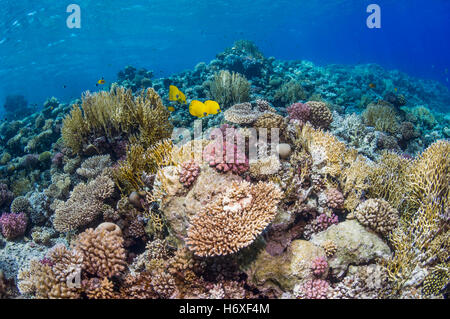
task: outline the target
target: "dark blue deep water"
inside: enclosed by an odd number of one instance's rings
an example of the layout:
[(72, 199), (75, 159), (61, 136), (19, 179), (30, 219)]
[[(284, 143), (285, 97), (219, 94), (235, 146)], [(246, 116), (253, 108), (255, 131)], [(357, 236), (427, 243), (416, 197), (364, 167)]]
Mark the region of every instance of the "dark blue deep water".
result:
[[(448, 87), (448, 69), (450, 65), (450, 1), (444, 0), (297, 0), (293, 1), (275, 0), (171, 0), (110, 0), (106, 1), (80, 0), (72, 1), (81, 7), (81, 29), (69, 29), (66, 25), (68, 1), (40, 0), (0, 0), (0, 102), (9, 94), (23, 94), (30, 103), (40, 105), (48, 96), (55, 96), (63, 101), (78, 97), (82, 91), (96, 89), (95, 82), (103, 76), (108, 83), (116, 80), (118, 71), (128, 64), (153, 70), (157, 77), (192, 68), (200, 61), (208, 62), (238, 39), (253, 40), (265, 55), (285, 60), (308, 60), (318, 65), (334, 63), (345, 64), (376, 63), (387, 69), (397, 69), (415, 77), (437, 80)], [(367, 16), (366, 7), (373, 2), (381, 7), (381, 29), (369, 29), (366, 25)]]

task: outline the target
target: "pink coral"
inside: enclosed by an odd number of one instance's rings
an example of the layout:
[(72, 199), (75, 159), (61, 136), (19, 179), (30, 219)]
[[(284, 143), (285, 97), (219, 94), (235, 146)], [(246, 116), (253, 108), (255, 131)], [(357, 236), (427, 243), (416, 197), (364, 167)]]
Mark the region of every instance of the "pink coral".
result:
[(287, 108), (287, 113), (288, 111), (290, 121), (297, 121), (302, 125), (306, 123), (309, 120), (311, 111), (310, 107), (306, 104), (300, 103), (295, 103), (293, 104)]
[(304, 232), (304, 237), (309, 240), (312, 234), (320, 232), (325, 230), (332, 225), (338, 223), (338, 217), (334, 214), (332, 212), (330, 216), (326, 215), (328, 214), (323, 213), (317, 217), (308, 224), (306, 226)]
[(337, 189), (335, 188), (331, 188), (326, 191), (327, 201), (327, 205), (329, 208), (336, 209), (342, 209), (344, 205), (344, 198), (343, 194)]
[(226, 172), (230, 171), (236, 174), (241, 175), (249, 169), (249, 164), (248, 159), (245, 154), (245, 143), (244, 139), (234, 128), (224, 124), (220, 129), (216, 129), (212, 132), (211, 136), (215, 141), (204, 148), (203, 156), (205, 161), (209, 162), (210, 166), (214, 166), (218, 172)]
[(318, 276), (322, 276), (326, 271), (328, 267), (328, 263), (325, 257), (317, 257), (312, 261), (312, 265), (311, 268), (313, 272), (314, 275)]
[(25, 213), (4, 213), (0, 218), (0, 225), (3, 236), (8, 239), (12, 239), (21, 236), (25, 233), (27, 226), (28, 219)]
[(308, 299), (326, 299), (329, 287), (329, 283), (327, 281), (320, 279), (315, 279), (307, 282), (302, 286), (301, 293), (302, 297)]
[(181, 165), (180, 180), (180, 181), (185, 187), (189, 187), (196, 179), (199, 173), (200, 169), (199, 165), (192, 160), (186, 162)]

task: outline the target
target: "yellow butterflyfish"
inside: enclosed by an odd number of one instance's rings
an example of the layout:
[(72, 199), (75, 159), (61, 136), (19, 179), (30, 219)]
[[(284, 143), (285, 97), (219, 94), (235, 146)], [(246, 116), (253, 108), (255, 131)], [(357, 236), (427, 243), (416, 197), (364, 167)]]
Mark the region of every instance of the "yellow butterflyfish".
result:
[(208, 115), (206, 108), (206, 105), (200, 101), (196, 100), (192, 100), (189, 106), (189, 111), (191, 115), (201, 118), (207, 115)]
[(216, 101), (208, 100), (204, 102), (204, 103), (206, 107), (206, 113), (207, 111), (208, 115), (210, 114), (217, 114), (221, 112), (220, 106), (219, 105)]
[(170, 85), (169, 90), (169, 101), (175, 101), (183, 104), (187, 104), (185, 95), (175, 86), (174, 85)]
[(175, 110), (176, 109), (172, 106), (169, 106), (168, 109), (170, 112), (174, 112)]

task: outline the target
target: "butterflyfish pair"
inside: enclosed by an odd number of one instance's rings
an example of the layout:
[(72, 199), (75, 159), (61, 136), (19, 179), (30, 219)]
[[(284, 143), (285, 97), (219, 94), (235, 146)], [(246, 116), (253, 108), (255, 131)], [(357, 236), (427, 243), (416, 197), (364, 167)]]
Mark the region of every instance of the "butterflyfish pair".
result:
[(196, 100), (194, 100), (190, 103), (189, 107), (189, 111), (191, 115), (201, 118), (212, 114), (217, 114), (222, 111), (221, 110), (219, 105), (217, 102), (210, 100), (205, 101), (204, 103), (200, 101)]

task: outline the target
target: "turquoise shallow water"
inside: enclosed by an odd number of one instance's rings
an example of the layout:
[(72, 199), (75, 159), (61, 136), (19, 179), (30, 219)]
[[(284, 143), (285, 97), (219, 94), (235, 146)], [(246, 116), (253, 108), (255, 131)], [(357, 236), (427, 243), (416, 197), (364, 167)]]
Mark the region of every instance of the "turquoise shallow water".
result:
[(371, 1), (336, 0), (330, 1), (250, 1), (246, 0), (218, 1), (202, 0), (193, 2), (184, 0), (170, 1), (98, 1), (78, 0), (81, 10), (81, 29), (69, 29), (66, 25), (68, 3), (61, 1), (15, 1), (3, 0), (0, 18), (0, 102), (10, 93), (21, 93), (32, 103), (40, 104), (50, 95), (65, 100), (78, 97), (83, 90), (95, 90), (95, 82), (103, 76), (109, 82), (115, 81), (118, 71), (128, 64), (153, 70), (156, 76), (164, 76), (194, 67), (200, 61), (207, 62), (237, 39), (248, 39), (254, 41), (266, 56), (274, 56), (279, 59), (305, 59), (320, 65), (332, 63), (354, 64), (361, 63), (377, 63), (389, 69), (398, 69), (414, 76), (438, 80), (448, 86), (448, 73), (450, 50), (448, 41), (450, 4), (443, 0), (421, 1), (400, 1), (382, 0), (377, 2), (381, 8), (382, 29), (368, 29), (366, 25), (366, 7)]

